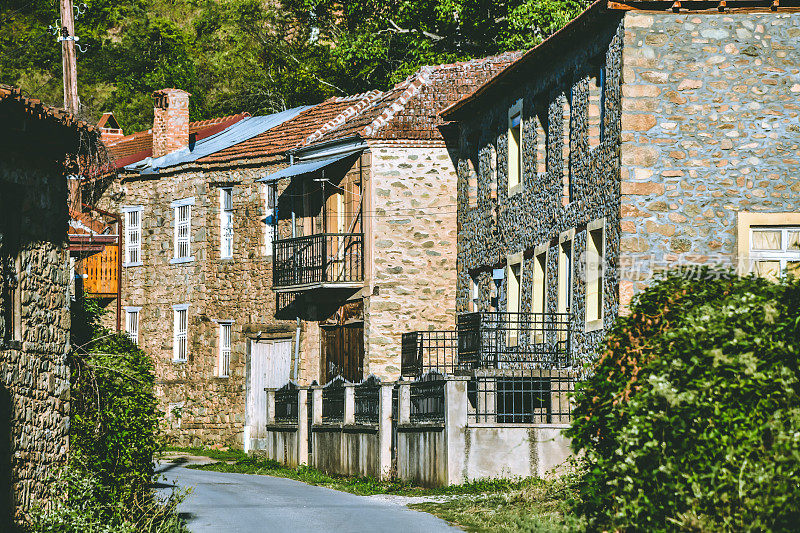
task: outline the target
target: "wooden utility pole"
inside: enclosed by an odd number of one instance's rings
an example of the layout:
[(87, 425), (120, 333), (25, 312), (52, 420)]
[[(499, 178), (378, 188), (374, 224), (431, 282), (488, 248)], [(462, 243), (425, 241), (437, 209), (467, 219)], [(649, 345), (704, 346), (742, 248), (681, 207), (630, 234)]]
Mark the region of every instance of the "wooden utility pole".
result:
[(77, 77), (76, 54), (74, 21), (72, 0), (60, 0), (60, 9), (61, 21), (60, 40), (62, 44), (63, 76), (64, 96), (64, 108), (71, 113), (77, 114), (79, 110), (79, 104), (77, 88)]

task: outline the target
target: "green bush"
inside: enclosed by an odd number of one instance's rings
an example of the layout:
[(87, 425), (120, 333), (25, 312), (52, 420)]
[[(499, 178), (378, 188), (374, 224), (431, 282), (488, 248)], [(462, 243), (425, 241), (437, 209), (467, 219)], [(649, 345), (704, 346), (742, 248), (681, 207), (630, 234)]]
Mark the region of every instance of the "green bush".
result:
[(72, 377), (70, 441), (70, 466), (85, 473), (97, 481), (109, 500), (132, 501), (148, 491), (153, 478), (153, 455), (159, 448), (157, 402), (154, 395), (154, 371), (151, 359), (124, 334), (113, 333), (99, 325), (100, 310), (90, 299), (84, 299), (83, 305), (76, 305), (73, 314), (73, 349), (71, 355)]
[(578, 486), (577, 511), (586, 516), (592, 529), (639, 531), (693, 530), (698, 531), (796, 530), (800, 516), (800, 281), (777, 283), (704, 271), (695, 281), (678, 273), (670, 275), (639, 295), (627, 316), (617, 319), (588, 378), (577, 390), (574, 422), (569, 432), (576, 452), (583, 452), (587, 466)]

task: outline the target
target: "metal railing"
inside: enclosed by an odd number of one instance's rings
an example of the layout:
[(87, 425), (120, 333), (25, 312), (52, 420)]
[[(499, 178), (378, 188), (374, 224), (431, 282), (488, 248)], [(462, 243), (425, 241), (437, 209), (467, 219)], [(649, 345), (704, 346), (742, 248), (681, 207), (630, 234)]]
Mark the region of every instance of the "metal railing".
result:
[(570, 395), (574, 390), (576, 379), (574, 372), (562, 370), (549, 369), (547, 370), (517, 370), (489, 371), (473, 378), (468, 384), (468, 395), (470, 406), (468, 413), (469, 421), (479, 423), (522, 423), (565, 424), (571, 422), (572, 410)]
[(570, 348), (571, 336), (570, 313), (520, 313), (498, 312), (477, 312), (458, 315), (458, 363), (461, 367), (469, 369), (488, 368), (500, 369), (525, 368), (563, 368), (571, 366)]
[(417, 331), (402, 334), (401, 345), (401, 376), (416, 378), (431, 370), (435, 370), (443, 374), (452, 374), (457, 367), (458, 355), (458, 333), (454, 330), (446, 330), (442, 331)]
[(290, 381), (275, 392), (275, 422), (282, 424), (297, 424), (299, 419), (298, 388), (296, 384)]
[(445, 388), (447, 381), (441, 373), (434, 371), (430, 371), (415, 381), (410, 384), (410, 419), (411, 423), (430, 422), (443, 422), (445, 418)]
[(380, 379), (371, 374), (369, 377), (360, 384), (354, 387), (354, 418), (356, 423), (363, 424), (377, 424), (379, 420), (379, 411)]
[(323, 233), (307, 236), (276, 240), (273, 244), (273, 283), (276, 288), (310, 285), (320, 283), (343, 283), (363, 281), (364, 274), (363, 253), (363, 233)]
[(345, 386), (346, 381), (342, 376), (338, 376), (323, 387), (322, 398), (322, 421), (325, 423), (335, 423), (344, 421)]

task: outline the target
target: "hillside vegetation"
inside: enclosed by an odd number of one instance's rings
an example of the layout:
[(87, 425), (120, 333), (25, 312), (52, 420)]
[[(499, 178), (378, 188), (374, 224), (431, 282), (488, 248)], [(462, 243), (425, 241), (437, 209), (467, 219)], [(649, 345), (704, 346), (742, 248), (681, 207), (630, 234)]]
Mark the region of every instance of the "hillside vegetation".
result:
[[(320, 101), (326, 97), (386, 88), (407, 76), (421, 65), (468, 59), (535, 45), (579, 13), (587, 4), (586, 0), (85, 0), (88, 9), (76, 18), (76, 32), (87, 51), (78, 54), (79, 88), (83, 116), (95, 121), (103, 111), (113, 111), (127, 133), (147, 128), (152, 122), (152, 90), (175, 86), (192, 93), (191, 118), (196, 120), (245, 111), (262, 114)], [(20, 86), (25, 93), (56, 105), (62, 105), (61, 48), (47, 28), (58, 20), (58, 3), (53, 0), (2, 0), (0, 12), (0, 82)]]

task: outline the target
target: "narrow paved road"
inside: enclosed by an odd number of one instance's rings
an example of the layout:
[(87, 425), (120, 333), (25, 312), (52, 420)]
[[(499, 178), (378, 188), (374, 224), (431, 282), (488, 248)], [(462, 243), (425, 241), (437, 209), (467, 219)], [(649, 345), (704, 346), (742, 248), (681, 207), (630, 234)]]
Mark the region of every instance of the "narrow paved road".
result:
[(452, 533), (460, 530), (431, 515), (409, 509), (405, 506), (306, 484), (298, 481), (261, 475), (234, 474), (190, 469), (171, 463), (162, 463), (159, 468), (163, 490), (168, 491), (171, 486), (194, 489), (180, 506), (179, 511), (193, 533), (256, 532), (294, 533), (319, 532), (354, 533), (361, 532), (376, 533), (389, 532)]

